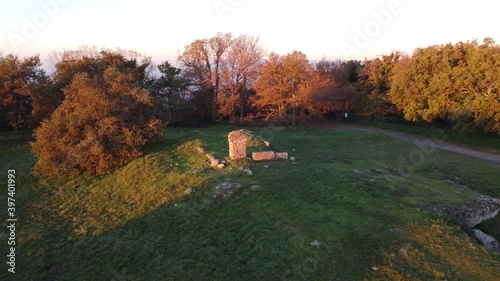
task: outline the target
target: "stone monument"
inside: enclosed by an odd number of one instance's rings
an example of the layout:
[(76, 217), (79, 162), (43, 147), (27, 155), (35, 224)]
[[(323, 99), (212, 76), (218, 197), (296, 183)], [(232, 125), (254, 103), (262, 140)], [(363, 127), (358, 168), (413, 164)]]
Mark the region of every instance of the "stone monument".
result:
[(238, 159), (242, 159), (246, 158), (246, 149), (247, 137), (245, 133), (240, 130), (238, 131), (234, 131), (230, 132), (228, 136), (229, 148), (229, 156), (231, 160)]

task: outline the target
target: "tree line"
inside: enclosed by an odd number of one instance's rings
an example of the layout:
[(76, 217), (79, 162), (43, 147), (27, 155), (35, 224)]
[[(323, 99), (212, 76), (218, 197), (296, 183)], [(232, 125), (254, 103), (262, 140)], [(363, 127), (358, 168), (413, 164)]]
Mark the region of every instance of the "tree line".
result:
[[(416, 49), (410, 56), (397, 51), (372, 59), (343, 61), (324, 59), (312, 64), (304, 53), (296, 51), (286, 54), (269, 53), (259, 42), (259, 37), (244, 35), (236, 36), (220, 33), (210, 38), (194, 40), (179, 55), (176, 66), (167, 61), (154, 67), (150, 57), (133, 51), (99, 49), (92, 47), (54, 52), (55, 72), (49, 76), (43, 69), (38, 55), (22, 58), (12, 54), (0, 55), (0, 129), (33, 129), (36, 140), (32, 148), (40, 163), (34, 170), (46, 175), (90, 173), (102, 173), (140, 154), (140, 146), (159, 135), (163, 125), (204, 125), (223, 121), (238, 122), (257, 118), (273, 121), (277, 124), (292, 125), (312, 116), (342, 117), (347, 112), (376, 116), (403, 118), (413, 121), (437, 122), (446, 123), (460, 130), (500, 133), (500, 46), (488, 37), (481, 44), (476, 40)], [(155, 68), (160, 75), (153, 75)]]

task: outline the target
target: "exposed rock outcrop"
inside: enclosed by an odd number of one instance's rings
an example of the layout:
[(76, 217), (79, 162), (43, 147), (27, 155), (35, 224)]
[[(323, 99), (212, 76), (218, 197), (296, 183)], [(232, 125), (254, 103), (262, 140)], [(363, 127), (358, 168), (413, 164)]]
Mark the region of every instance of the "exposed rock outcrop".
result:
[(494, 198), (487, 196), (483, 195), (477, 198), (477, 203), (473, 206), (464, 205), (456, 207), (452, 207), (448, 206), (440, 208), (439, 207), (439, 211), (443, 211), (453, 216), (465, 224), (467, 227), (472, 228), (484, 221), (495, 217), (499, 213), (500, 209), (500, 199)]

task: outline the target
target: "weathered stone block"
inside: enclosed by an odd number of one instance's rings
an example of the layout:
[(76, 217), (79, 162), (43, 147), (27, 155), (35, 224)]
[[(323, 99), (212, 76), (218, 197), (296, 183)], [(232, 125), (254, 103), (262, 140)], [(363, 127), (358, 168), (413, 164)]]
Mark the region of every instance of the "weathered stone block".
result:
[(288, 160), (288, 153), (286, 152), (277, 152), (276, 155), (276, 159), (279, 160)]
[(265, 151), (263, 152), (253, 152), (252, 155), (252, 159), (255, 161), (273, 161), (275, 158), (275, 152), (273, 151)]
[(230, 159), (242, 159), (246, 158), (246, 147), (247, 137), (243, 131), (239, 130), (240, 131), (234, 131), (229, 133), (228, 137), (229, 147), (229, 155)]

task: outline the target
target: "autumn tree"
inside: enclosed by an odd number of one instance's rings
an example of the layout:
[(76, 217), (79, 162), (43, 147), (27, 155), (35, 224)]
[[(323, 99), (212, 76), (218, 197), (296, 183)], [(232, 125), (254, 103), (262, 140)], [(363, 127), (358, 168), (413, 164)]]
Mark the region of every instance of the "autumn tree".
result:
[(6, 56), (0, 56), (0, 116), (9, 127), (17, 129), (22, 128), (33, 128), (44, 118), (53, 111), (58, 104), (57, 98), (54, 99), (53, 93), (51, 90), (51, 82), (41, 67), (39, 56), (34, 56), (21, 59), (14, 55), (10, 54)]
[(259, 44), (259, 38), (252, 36), (242, 35), (233, 39), (228, 50), (223, 57), (221, 68), (221, 78), (219, 94), (217, 100), (219, 115), (223, 117), (228, 117), (233, 121), (238, 113), (241, 122), (250, 107), (250, 97), (253, 92), (252, 88), (260, 74), (260, 69), (265, 51)]
[(301, 118), (309, 114), (320, 114), (328, 111), (334, 100), (332, 93), (334, 82), (329, 76), (326, 76), (314, 69), (307, 59), (306, 55), (297, 51), (295, 51), (286, 55), (282, 56), (272, 52), (263, 67), (262, 73), (255, 85), (255, 90), (257, 91), (255, 104), (267, 119), (278, 119), (286, 124), (297, 122), (297, 118)]
[(221, 71), (221, 65), (223, 60), (223, 56), (230, 46), (232, 39), (232, 34), (225, 34), (219, 33), (215, 36), (208, 39), (199, 39), (186, 46), (183, 53), (179, 56), (178, 61), (181, 67), (184, 76), (189, 82), (189, 89), (192, 93), (193, 103), (196, 107), (196, 112), (200, 118), (207, 122), (216, 120), (217, 116), (217, 99), (220, 91)]
[(134, 71), (110, 67), (104, 71), (103, 77), (90, 76), (86, 73), (76, 74), (69, 86), (64, 89), (65, 98), (61, 105), (56, 109), (49, 119), (45, 120), (34, 133), (35, 141), (32, 145), (32, 150), (37, 159), (33, 172), (37, 175), (52, 178), (56, 178), (81, 174), (102, 174), (117, 166), (122, 165), (141, 154), (141, 148), (150, 140), (161, 134), (160, 121), (153, 116), (154, 108), (149, 91), (141, 87)]
[(152, 65), (151, 58), (134, 51), (118, 49), (117, 50), (103, 49), (99, 50), (94, 47), (83, 46), (76, 50), (64, 50), (60, 52), (53, 52), (52, 56), (52, 60), (56, 62), (55, 67), (55, 71), (53, 78), (56, 85), (61, 91), (70, 84), (75, 76), (80, 73), (84, 73), (91, 78), (103, 77), (104, 73), (109, 67), (113, 67), (121, 71), (126, 71), (133, 75), (135, 79), (143, 86), (147, 84), (150, 72), (152, 71)]
[(315, 65), (315, 70), (321, 76), (323, 81), (327, 80), (331, 81), (327, 91), (322, 91), (324, 94), (314, 99), (324, 107), (322, 114), (334, 115), (339, 119), (347, 112), (352, 110), (356, 97), (357, 88), (356, 88), (359, 78), (361, 68), (362, 70), (362, 65), (360, 61), (351, 60), (347, 61), (337, 60), (329, 60), (324, 58)]
[(478, 128), (486, 132), (500, 132), (500, 47), (487, 37), (481, 45), (475, 40), (470, 42), (433, 46), (417, 49), (411, 57), (405, 58), (396, 64), (390, 95), (391, 99), (404, 114), (405, 118), (412, 121), (423, 120), (429, 122), (439, 119), (449, 122), (459, 129), (469, 131)]

